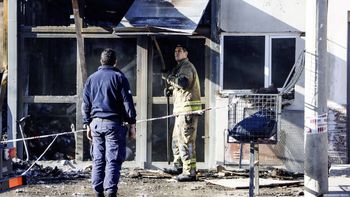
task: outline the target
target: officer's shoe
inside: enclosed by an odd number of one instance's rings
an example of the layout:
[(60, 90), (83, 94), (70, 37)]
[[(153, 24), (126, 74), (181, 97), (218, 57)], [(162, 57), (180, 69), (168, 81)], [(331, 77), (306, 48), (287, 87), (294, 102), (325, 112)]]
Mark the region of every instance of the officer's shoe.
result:
[(164, 171), (166, 173), (173, 175), (178, 175), (182, 173), (183, 169), (184, 168), (177, 168), (174, 166), (170, 168), (164, 168), (163, 172)]
[(95, 197), (104, 197), (104, 193), (102, 192), (96, 192), (95, 195)]
[(117, 193), (115, 192), (111, 193), (107, 193), (107, 197), (117, 197)]
[(177, 176), (176, 179), (178, 182), (187, 182), (196, 181), (196, 176), (194, 175), (187, 175), (181, 174)]

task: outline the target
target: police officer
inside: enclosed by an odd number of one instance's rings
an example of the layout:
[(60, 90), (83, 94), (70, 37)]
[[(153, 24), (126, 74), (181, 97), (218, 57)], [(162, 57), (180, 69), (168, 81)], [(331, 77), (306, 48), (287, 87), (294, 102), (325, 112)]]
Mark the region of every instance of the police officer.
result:
[[(173, 111), (174, 114), (196, 111), (201, 109), (200, 92), (199, 78), (196, 70), (194, 66), (187, 57), (188, 56), (188, 52), (184, 46), (177, 45), (175, 49), (175, 59), (178, 63), (167, 78), (167, 83), (171, 86), (165, 91), (170, 95), (172, 91), (174, 108)], [(164, 172), (172, 174), (179, 174), (176, 179), (179, 181), (192, 181), (196, 180), (196, 157), (195, 146), (198, 118), (198, 114), (189, 114), (187, 115), (181, 115), (176, 117), (172, 138), (172, 146), (174, 159), (172, 167), (164, 169)]]
[(92, 186), (97, 197), (104, 196), (104, 190), (108, 196), (116, 196), (118, 188), (117, 185), (119, 180), (121, 165), (125, 159), (126, 149), (126, 144), (125, 139), (127, 130), (123, 125), (124, 120), (130, 124), (129, 137), (135, 139), (136, 133), (135, 123), (136, 114), (132, 97), (128, 81), (122, 72), (115, 67), (116, 63), (116, 52), (111, 49), (105, 49), (101, 54), (100, 61), (101, 65), (96, 72), (91, 75), (87, 80), (83, 92), (83, 99), (82, 108), (83, 122), (86, 126), (88, 139), (92, 141), (92, 157), (93, 161), (92, 172)]

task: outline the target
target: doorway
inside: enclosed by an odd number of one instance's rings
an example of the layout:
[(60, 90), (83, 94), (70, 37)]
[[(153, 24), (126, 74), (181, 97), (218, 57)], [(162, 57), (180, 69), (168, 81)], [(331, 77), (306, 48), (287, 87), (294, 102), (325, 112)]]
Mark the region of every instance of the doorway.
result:
[[(157, 37), (156, 39), (163, 57), (166, 67), (164, 70), (159, 49), (158, 51), (154, 42), (150, 43), (149, 55), (150, 59), (149, 64), (151, 65), (149, 68), (151, 72), (149, 72), (150, 85), (149, 96), (150, 100), (148, 108), (148, 117), (159, 117), (167, 115), (167, 99), (164, 95), (164, 89), (166, 86), (166, 82), (162, 79), (162, 75), (165, 71), (166, 76), (176, 64), (174, 57), (174, 50), (177, 44), (187, 47), (189, 60), (193, 63), (197, 70), (200, 82), (202, 102), (205, 100), (205, 72), (206, 68), (205, 57), (205, 38), (192, 38), (184, 36), (173, 36), (169, 37), (163, 36), (165, 37)], [(167, 156), (167, 120), (165, 119), (153, 121), (148, 123), (147, 127), (150, 138), (147, 140), (150, 144), (151, 151), (149, 152), (152, 164), (152, 166), (161, 167), (166, 166)], [(205, 117), (204, 115), (199, 118), (196, 143), (197, 162), (205, 162), (205, 137), (206, 132), (205, 123)], [(169, 130), (170, 150), (170, 161), (173, 160), (171, 148), (171, 136), (175, 118), (170, 118)], [(172, 114), (172, 98), (170, 98), (170, 114)], [(205, 103), (203, 102), (203, 108), (205, 108)]]

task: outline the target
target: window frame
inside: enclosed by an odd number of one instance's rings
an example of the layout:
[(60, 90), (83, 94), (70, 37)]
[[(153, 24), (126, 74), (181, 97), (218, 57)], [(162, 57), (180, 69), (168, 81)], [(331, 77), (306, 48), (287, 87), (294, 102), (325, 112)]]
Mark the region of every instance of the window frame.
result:
[(295, 38), (295, 60), (297, 60), (297, 57), (300, 51), (299, 43), (298, 38), (300, 38), (300, 33), (268, 33), (264, 34), (260, 33), (222, 33), (220, 36), (220, 74), (219, 83), (220, 87), (219, 91), (221, 94), (236, 93), (248, 93), (252, 90), (250, 89), (223, 89), (224, 81), (224, 47), (225, 43), (224, 42), (224, 38), (227, 36), (253, 36), (251, 37), (260, 36), (264, 36), (265, 38), (265, 48), (264, 73), (264, 87), (268, 87), (271, 83), (272, 79), (272, 39), (293, 38)]

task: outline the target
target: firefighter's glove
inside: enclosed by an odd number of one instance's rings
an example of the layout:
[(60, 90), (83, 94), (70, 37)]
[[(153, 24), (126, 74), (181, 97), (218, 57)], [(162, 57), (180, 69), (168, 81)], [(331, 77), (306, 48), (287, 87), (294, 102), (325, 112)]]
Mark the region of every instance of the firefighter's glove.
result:
[(169, 75), (166, 80), (167, 83), (171, 85), (172, 84), (175, 82), (175, 77), (171, 75)]
[(165, 88), (164, 91), (164, 96), (168, 97), (172, 96), (173, 92), (172, 93), (172, 89), (168, 88)]

